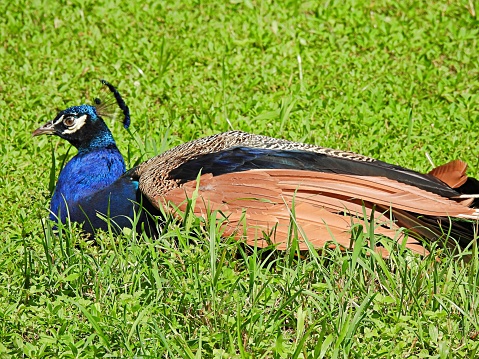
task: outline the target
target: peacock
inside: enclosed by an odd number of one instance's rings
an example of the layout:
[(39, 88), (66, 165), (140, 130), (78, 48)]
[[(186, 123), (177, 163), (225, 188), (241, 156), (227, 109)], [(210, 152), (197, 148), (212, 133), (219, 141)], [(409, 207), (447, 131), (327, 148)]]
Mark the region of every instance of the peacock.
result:
[[(101, 81), (115, 98), (109, 103), (95, 99), (94, 103), (71, 107), (59, 112), (55, 118), (33, 132), (33, 136), (45, 134), (60, 136), (79, 151), (61, 170), (50, 204), (50, 219), (56, 223), (70, 221), (83, 223), (83, 230), (94, 236), (98, 229), (107, 230), (112, 223), (119, 230), (137, 223), (137, 228), (155, 236), (158, 230), (155, 219), (169, 212), (176, 216), (182, 211), (191, 210), (199, 217), (216, 217), (225, 236), (232, 236), (251, 245), (263, 247), (273, 244), (280, 250), (287, 249), (294, 231), (300, 250), (334, 245), (346, 249), (352, 246), (352, 228), (361, 228), (366, 218), (371, 221), (376, 234), (399, 241), (414, 252), (428, 254), (422, 243), (443, 240), (454, 243), (454, 239), (465, 246), (475, 238), (475, 222), (479, 217), (475, 202), (479, 188), (478, 181), (465, 175), (467, 164), (457, 159), (425, 174), (354, 153), (238, 131), (230, 131), (188, 142), (173, 148), (127, 171), (124, 160), (104, 119), (111, 114), (112, 105), (121, 109), (125, 129), (130, 125), (130, 111), (116, 88), (105, 80)], [(388, 256), (384, 248), (381, 254)]]

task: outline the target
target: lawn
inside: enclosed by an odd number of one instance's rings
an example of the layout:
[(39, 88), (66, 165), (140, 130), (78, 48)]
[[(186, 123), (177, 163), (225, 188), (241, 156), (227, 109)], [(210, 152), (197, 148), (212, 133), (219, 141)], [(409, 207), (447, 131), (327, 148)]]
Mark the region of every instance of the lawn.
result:
[[(101, 77), (117, 86), (132, 111), (132, 126), (125, 132), (120, 122), (108, 121), (129, 168), (186, 140), (234, 129), (357, 152), (424, 172), (433, 168), (426, 155), (437, 165), (459, 158), (469, 163), (469, 175), (479, 176), (478, 138), (479, 132), (479, 4), (478, 0), (444, 1), (383, 0), (301, 1), (128, 1), (82, 0), (62, 1), (16, 0), (0, 4), (0, 66), (3, 74), (0, 78), (0, 184), (3, 194), (0, 203), (0, 358), (93, 357), (184, 358), (475, 358), (479, 356), (479, 257), (475, 246), (459, 254), (431, 246), (432, 255), (424, 259), (395, 247), (390, 259), (383, 260), (364, 244), (349, 254), (330, 249), (303, 255), (251, 248), (220, 237), (218, 226), (190, 217), (181, 224), (171, 222), (158, 240), (125, 232), (122, 236), (100, 235), (96, 244), (84, 241), (78, 228), (66, 228), (57, 236), (52, 236), (47, 218), (49, 198), (61, 166), (76, 150), (57, 137), (31, 137), (31, 132), (68, 106), (91, 103), (101, 90)], [(466, 253), (473, 257), (469, 262), (461, 260)]]

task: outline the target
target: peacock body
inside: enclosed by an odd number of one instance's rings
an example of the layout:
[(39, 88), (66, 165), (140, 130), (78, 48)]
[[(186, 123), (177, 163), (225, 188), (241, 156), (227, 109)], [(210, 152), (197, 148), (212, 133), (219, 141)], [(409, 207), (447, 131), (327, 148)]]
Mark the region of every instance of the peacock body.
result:
[[(231, 131), (185, 143), (149, 160), (126, 172), (124, 161), (103, 118), (102, 104), (98, 102), (95, 106), (85, 105), (71, 107), (59, 113), (54, 120), (36, 130), (33, 135), (50, 134), (62, 137), (78, 149), (78, 154), (70, 160), (60, 173), (55, 191), (50, 204), (51, 219), (65, 223), (68, 216), (71, 221), (84, 223), (84, 230), (91, 233), (108, 227), (103, 217), (108, 216), (119, 228), (130, 227), (140, 202), (145, 209), (138, 220), (139, 226), (151, 234), (155, 232), (149, 215), (158, 216), (164, 211), (187, 210), (187, 198), (197, 197), (193, 210), (197, 216), (215, 215), (222, 223), (225, 235), (231, 235), (252, 245), (265, 246), (273, 242), (280, 249), (285, 249), (290, 241), (292, 222), (298, 228), (300, 249), (307, 249), (309, 245), (319, 248), (331, 243), (347, 248), (351, 245), (351, 226), (364, 223), (364, 216), (374, 217), (375, 233), (398, 240), (404, 240), (397, 232), (402, 227), (409, 229), (409, 235), (404, 239), (408, 248), (420, 253), (427, 253), (418, 239), (436, 241), (448, 233), (465, 245), (474, 238), (474, 220), (479, 219), (479, 212), (473, 207), (474, 195), (479, 189), (475, 180), (464, 175), (467, 167), (462, 161), (453, 161), (434, 170), (429, 174), (423, 174), (358, 154), (237, 131)], [(104, 82), (110, 88), (125, 116), (124, 126), (129, 126), (129, 110), (114, 87)]]

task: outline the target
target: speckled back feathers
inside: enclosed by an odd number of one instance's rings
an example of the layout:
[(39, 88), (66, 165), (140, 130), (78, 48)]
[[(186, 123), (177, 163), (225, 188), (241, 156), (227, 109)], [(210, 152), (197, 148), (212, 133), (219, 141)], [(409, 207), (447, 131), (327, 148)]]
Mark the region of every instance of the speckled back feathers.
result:
[(226, 132), (202, 138), (180, 145), (146, 161), (128, 172), (128, 175), (137, 178), (141, 178), (140, 187), (141, 191), (151, 197), (156, 197), (161, 195), (171, 189), (178, 187), (178, 181), (169, 177), (170, 172), (186, 162), (204, 154), (209, 154), (240, 146), (255, 148), (278, 150), (291, 150), (306, 151), (355, 161), (368, 162), (374, 162), (376, 159), (354, 153), (301, 143), (238, 131), (229, 131)]

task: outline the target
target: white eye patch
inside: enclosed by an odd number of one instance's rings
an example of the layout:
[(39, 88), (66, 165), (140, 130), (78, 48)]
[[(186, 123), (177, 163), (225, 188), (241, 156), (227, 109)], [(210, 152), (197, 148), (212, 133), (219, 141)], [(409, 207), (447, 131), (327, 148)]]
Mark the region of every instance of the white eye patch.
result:
[[(87, 117), (87, 115), (83, 115), (75, 120), (75, 123), (70, 127), (67, 130), (63, 131), (63, 134), (72, 134), (82, 128), (86, 121)], [(63, 118), (63, 116), (62, 116), (60, 120), (64, 119)]]
[(64, 115), (62, 115), (58, 120), (54, 122), (52, 121), (53, 126), (55, 126), (63, 121)]

